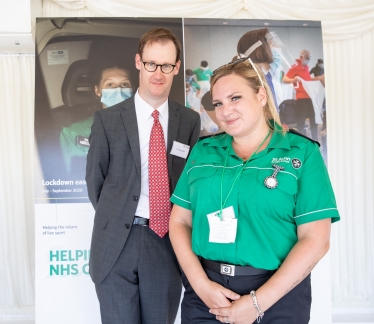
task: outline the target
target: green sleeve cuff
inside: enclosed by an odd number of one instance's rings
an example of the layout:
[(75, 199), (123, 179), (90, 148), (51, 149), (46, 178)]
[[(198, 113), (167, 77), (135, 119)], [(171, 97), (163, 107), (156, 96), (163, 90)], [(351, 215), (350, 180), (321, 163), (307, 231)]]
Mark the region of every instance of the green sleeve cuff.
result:
[(188, 201), (174, 194), (173, 194), (170, 199), (170, 200), (172, 203), (182, 207), (186, 209), (191, 210), (191, 202)]
[(319, 220), (329, 218), (331, 218), (331, 222), (333, 223), (340, 220), (340, 216), (338, 211), (337, 208), (333, 207), (334, 208), (328, 208), (310, 212), (304, 214), (298, 215), (294, 217), (296, 224), (299, 225)]

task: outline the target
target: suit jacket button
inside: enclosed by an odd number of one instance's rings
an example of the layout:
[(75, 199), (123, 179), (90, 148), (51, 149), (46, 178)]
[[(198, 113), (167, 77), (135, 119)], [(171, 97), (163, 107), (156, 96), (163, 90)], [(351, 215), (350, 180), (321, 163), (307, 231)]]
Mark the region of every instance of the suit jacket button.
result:
[(136, 201), (138, 201), (138, 196), (133, 196), (133, 200)]
[(125, 224), (125, 226), (128, 230), (130, 228), (130, 224)]

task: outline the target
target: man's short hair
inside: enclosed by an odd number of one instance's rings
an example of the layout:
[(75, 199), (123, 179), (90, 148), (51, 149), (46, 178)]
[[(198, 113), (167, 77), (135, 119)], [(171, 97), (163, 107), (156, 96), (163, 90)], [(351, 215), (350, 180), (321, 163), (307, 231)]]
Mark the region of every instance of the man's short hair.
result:
[(205, 68), (208, 67), (208, 62), (204, 60), (202, 61), (201, 62), (201, 67)]
[(306, 59), (310, 59), (311, 55), (310, 51), (306, 49), (303, 49), (302, 51), (301, 49), (300, 56), (302, 56)]
[(176, 50), (176, 61), (177, 63), (180, 59), (181, 48), (181, 44), (177, 37), (169, 30), (165, 28), (157, 28), (152, 30), (151, 30), (146, 33), (140, 38), (138, 46), (138, 53), (142, 58), (143, 49), (144, 51), (145, 46), (151, 45), (156, 42), (158, 42), (164, 44), (170, 41), (174, 43)]

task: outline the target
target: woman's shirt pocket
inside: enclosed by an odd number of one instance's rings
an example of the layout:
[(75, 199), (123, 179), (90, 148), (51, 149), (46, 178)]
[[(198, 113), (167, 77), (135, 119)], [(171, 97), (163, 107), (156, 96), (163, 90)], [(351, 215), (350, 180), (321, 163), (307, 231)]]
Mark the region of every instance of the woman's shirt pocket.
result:
[(272, 176), (274, 170), (269, 168), (270, 169), (260, 169), (257, 175), (257, 180), (256, 189), (254, 193), (255, 196), (251, 207), (251, 211), (258, 213), (263, 217), (279, 217), (285, 220), (292, 221), (293, 223), (294, 212), (295, 208), (298, 185), (297, 177), (293, 173), (286, 171), (281, 171), (276, 175), (277, 185), (273, 190), (265, 186), (265, 178)]
[(218, 170), (222, 170), (222, 157), (218, 155), (214, 154), (206, 154), (206, 155), (195, 157), (191, 162), (191, 167), (188, 171), (188, 183), (190, 190), (190, 195), (192, 206), (211, 203), (211, 190), (213, 176), (217, 173)]

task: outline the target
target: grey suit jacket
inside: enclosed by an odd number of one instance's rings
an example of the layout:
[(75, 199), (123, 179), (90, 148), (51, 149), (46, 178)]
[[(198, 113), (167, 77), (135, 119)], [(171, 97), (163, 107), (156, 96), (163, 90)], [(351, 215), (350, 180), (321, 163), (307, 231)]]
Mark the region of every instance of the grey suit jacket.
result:
[[(90, 147), (87, 158), (86, 179), (89, 198), (96, 212), (91, 244), (90, 261), (90, 273), (92, 280), (96, 283), (102, 282), (108, 274), (117, 260), (129, 234), (137, 206), (141, 188), (141, 166), (139, 140), (137, 121), (133, 96), (127, 100), (107, 109), (101, 110), (95, 113), (91, 134), (89, 139)], [(200, 129), (200, 119), (197, 113), (175, 102), (169, 100), (169, 115), (167, 149), (168, 169), (171, 194), (174, 189), (184, 167), (186, 160), (170, 154), (174, 140), (192, 146), (197, 142)]]

